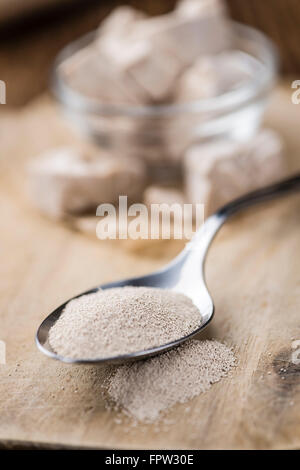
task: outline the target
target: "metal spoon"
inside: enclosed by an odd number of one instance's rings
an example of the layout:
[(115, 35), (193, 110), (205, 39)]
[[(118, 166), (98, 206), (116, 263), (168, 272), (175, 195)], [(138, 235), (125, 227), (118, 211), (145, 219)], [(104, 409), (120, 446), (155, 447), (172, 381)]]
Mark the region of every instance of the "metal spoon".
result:
[[(173, 289), (190, 297), (198, 308), (202, 316), (201, 322), (198, 328), (190, 334), (174, 341), (151, 349), (113, 357), (90, 359), (74, 359), (61, 356), (53, 351), (48, 340), (50, 329), (59, 317), (69, 300), (52, 312), (42, 323), (38, 329), (36, 336), (36, 342), (39, 349), (49, 357), (68, 363), (121, 363), (143, 359), (166, 351), (178, 345), (191, 338), (205, 328), (212, 319), (214, 312), (214, 304), (205, 284), (204, 273), (204, 265), (207, 252), (214, 237), (224, 223), (232, 216), (238, 212), (251, 206), (277, 197), (286, 195), (293, 191), (300, 190), (300, 175), (291, 178), (265, 188), (252, 192), (229, 203), (208, 218), (190, 242), (178, 256), (164, 268), (154, 273), (141, 277), (124, 280), (100, 286), (103, 289), (126, 286), (143, 286)], [(98, 291), (99, 287), (84, 292), (74, 298)]]

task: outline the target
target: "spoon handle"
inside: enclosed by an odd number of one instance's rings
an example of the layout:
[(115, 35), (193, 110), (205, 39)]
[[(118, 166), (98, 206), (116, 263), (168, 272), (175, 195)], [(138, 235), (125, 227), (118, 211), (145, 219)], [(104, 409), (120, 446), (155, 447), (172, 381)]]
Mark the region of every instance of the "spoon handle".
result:
[(208, 249), (212, 241), (219, 230), (228, 219), (229, 218), (239, 212), (253, 205), (278, 197), (284, 196), (295, 191), (300, 191), (300, 174), (297, 175), (285, 180), (252, 192), (232, 201), (225, 205), (207, 219), (201, 228), (196, 233), (187, 248), (194, 251), (198, 250), (198, 259), (204, 262)]

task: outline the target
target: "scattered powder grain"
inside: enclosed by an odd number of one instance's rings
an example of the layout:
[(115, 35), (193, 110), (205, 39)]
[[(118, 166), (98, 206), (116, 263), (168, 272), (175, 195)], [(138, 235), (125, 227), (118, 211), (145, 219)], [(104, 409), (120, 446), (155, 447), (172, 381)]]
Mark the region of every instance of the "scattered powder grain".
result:
[(217, 382), (226, 375), (235, 364), (235, 358), (231, 349), (225, 345), (214, 340), (191, 340), (186, 343), (168, 352), (150, 359), (117, 367), (108, 379), (104, 386), (110, 398), (124, 413), (141, 422), (152, 422), (160, 418), (161, 413), (177, 403), (184, 403), (209, 389), (213, 383)]
[(114, 356), (152, 348), (175, 340), (194, 331), (201, 323), (201, 315), (198, 309), (188, 297), (182, 294), (166, 289), (139, 287), (122, 287), (104, 290), (100, 290), (95, 293), (82, 296), (69, 302), (60, 317), (49, 332), (49, 341), (51, 346), (57, 353), (66, 357), (89, 359)]

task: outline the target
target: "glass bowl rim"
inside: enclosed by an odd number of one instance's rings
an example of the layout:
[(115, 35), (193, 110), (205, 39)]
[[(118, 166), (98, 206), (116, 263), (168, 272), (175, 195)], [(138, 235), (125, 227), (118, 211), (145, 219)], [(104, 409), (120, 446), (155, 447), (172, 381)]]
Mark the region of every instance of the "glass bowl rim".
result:
[(96, 114), (104, 116), (161, 117), (187, 113), (203, 113), (214, 112), (218, 114), (229, 112), (251, 102), (272, 88), (277, 73), (279, 60), (277, 49), (271, 40), (265, 34), (253, 27), (230, 20), (236, 37), (242, 37), (249, 41), (260, 45), (260, 62), (266, 67), (263, 74), (254, 74), (253, 78), (238, 88), (213, 97), (182, 103), (139, 105), (113, 104), (106, 104), (97, 99), (88, 97), (67, 85), (59, 74), (59, 65), (73, 53), (88, 45), (96, 35), (96, 30), (91, 31), (66, 45), (56, 56), (52, 70), (50, 82), (51, 90), (60, 103), (71, 110), (88, 114)]

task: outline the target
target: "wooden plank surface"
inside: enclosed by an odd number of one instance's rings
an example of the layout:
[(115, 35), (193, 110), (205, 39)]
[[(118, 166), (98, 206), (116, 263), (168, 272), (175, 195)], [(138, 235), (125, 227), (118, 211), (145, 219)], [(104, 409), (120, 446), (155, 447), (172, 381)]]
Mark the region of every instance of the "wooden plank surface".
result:
[[(117, 425), (114, 413), (106, 410), (101, 393), (101, 383), (106, 373), (106, 368), (64, 365), (46, 358), (35, 348), (34, 337), (37, 326), (47, 313), (67, 298), (97, 284), (153, 270), (162, 265), (182, 248), (181, 242), (166, 242), (159, 248), (150, 241), (143, 245), (114, 242), (101, 242), (43, 218), (30, 206), (25, 189), (24, 168), (27, 160), (44, 148), (68, 142), (74, 138), (58, 117), (56, 108), (48, 97), (42, 97), (17, 113), (3, 113), (0, 117), (1, 166), (0, 179), (0, 260), (0, 339), (7, 345), (7, 363), (0, 366), (0, 442), (4, 445), (20, 442), (30, 445), (131, 448), (273, 448), (300, 448), (300, 366), (292, 362), (292, 341), (300, 338), (300, 268), (299, 264), (300, 196), (294, 196), (253, 209), (236, 218), (223, 228), (212, 247), (207, 263), (208, 284), (216, 305), (215, 320), (201, 337), (213, 337), (232, 345), (239, 364), (227, 379), (212, 386), (211, 390), (191, 401), (188, 408), (184, 405), (177, 406), (168, 413), (169, 424), (131, 426), (128, 419)], [(300, 170), (300, 145), (298, 129), (300, 106), (291, 105), (289, 88), (280, 88), (275, 92), (266, 120), (281, 131), (287, 142), (290, 171)]]

